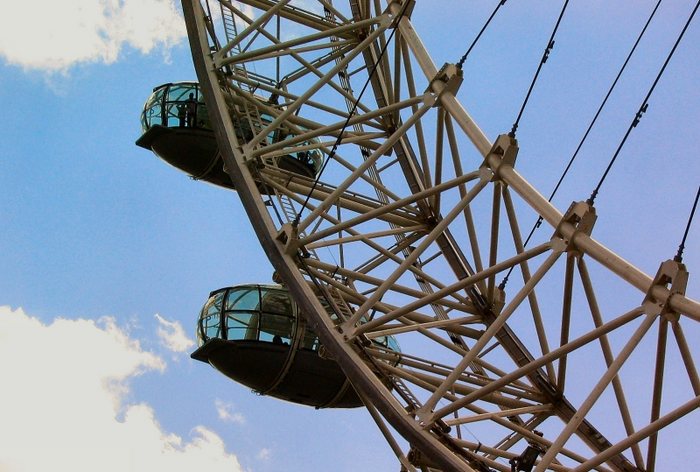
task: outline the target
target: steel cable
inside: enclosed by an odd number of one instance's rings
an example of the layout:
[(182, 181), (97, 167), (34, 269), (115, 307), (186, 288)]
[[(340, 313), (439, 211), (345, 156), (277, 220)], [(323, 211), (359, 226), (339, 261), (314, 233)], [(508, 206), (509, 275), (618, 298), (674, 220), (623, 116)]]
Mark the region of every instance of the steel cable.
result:
[(637, 126), (643, 115), (648, 110), (648, 101), (683, 37), (700, 5), (700, 0), (698, 0), (695, 6), (662, 66), (630, 125), (610, 161), (598, 183), (586, 202), (592, 206), (601, 187), (620, 153), (620, 152), (631, 132), (633, 128)]
[(566, 0), (561, 11), (546, 47), (537, 69), (516, 119), (509, 134), (509, 136), (514, 138), (521, 118), (542, 68), (546, 62), (552, 49), (553, 49), (555, 43), (554, 38), (560, 24), (569, 2), (569, 0)]

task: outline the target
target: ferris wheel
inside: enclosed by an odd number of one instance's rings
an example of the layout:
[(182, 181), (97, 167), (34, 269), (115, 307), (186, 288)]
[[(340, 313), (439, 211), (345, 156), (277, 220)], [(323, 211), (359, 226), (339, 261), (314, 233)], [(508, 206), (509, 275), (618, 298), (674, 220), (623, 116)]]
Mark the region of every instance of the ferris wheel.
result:
[[(698, 331), (700, 304), (685, 295), (688, 273), (680, 257), (662, 262), (651, 277), (594, 239), (596, 216), (593, 198), (558, 210), (517, 171), (517, 125), (491, 142), (456, 97), (463, 79), (461, 64), (436, 64), (412, 24), (416, 1), (408, 0), (299, 3), (288, 0), (182, 1), (195, 67), (206, 106), (206, 122), (217, 135), (218, 153), (198, 178), (216, 173), (216, 183), (236, 189), (259, 240), (275, 269), (275, 280), (284, 285), (321, 339), (319, 354), (338, 363), (393, 450), (402, 470), (527, 471), (654, 471), (657, 454), (670, 440), (659, 433), (673, 423), (697, 421), (700, 404), (700, 382), (694, 360), (699, 347), (687, 335)], [(630, 382), (628, 372), (641, 362), (652, 373), (646, 382)], [(537, 217), (541, 225), (531, 242), (526, 234)], [(673, 387), (670, 401), (663, 393)], [(682, 361), (670, 368), (670, 358)], [(617, 303), (607, 303), (612, 292)]]

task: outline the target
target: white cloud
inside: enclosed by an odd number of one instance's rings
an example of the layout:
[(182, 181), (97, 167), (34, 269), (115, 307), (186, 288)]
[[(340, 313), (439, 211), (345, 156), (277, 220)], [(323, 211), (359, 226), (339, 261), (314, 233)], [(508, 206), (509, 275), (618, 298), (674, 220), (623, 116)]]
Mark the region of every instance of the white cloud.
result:
[(93, 471), (97, 470), (110, 472), (167, 470), (171, 472), (198, 470), (235, 472), (243, 470), (235, 456), (226, 452), (223, 441), (216, 434), (201, 426), (194, 428), (189, 439), (162, 430), (151, 407), (145, 404), (127, 404), (128, 384), (131, 377), (165, 369), (165, 364), (158, 356), (142, 350), (138, 342), (131, 340), (109, 317), (99, 321), (57, 319), (47, 325), (27, 315), (20, 309), (14, 311), (7, 307), (0, 307), (0, 370), (2, 377), (0, 405), (0, 469), (4, 472), (36, 472), (50, 470)]
[(270, 459), (272, 452), (269, 448), (263, 448), (258, 452), (257, 456), (259, 460), (266, 461)]
[(233, 404), (224, 402), (222, 400), (216, 399), (215, 402), (215, 406), (219, 417), (222, 421), (234, 423), (239, 424), (244, 424), (246, 421), (245, 417), (240, 413), (235, 411)]
[(109, 64), (117, 60), (124, 47), (129, 46), (145, 54), (158, 47), (162, 47), (166, 58), (168, 49), (185, 37), (184, 20), (176, 8), (174, 0), (38, 0), (28, 2), (13, 0), (0, 0), (0, 55), (7, 63), (29, 69), (50, 72), (66, 71), (76, 64), (98, 62)]
[(308, 0), (291, 0), (289, 4), (315, 14), (322, 16), (324, 16), (324, 10), (321, 4), (317, 2)]
[[(242, 4), (237, 1), (232, 2), (233, 6), (249, 19), (251, 20), (255, 20), (256, 14), (256, 10), (251, 6)], [(239, 32), (243, 30), (249, 26), (249, 24), (237, 15), (234, 14), (234, 18), (236, 23), (237, 28)], [(221, 10), (218, 8), (212, 8), (212, 16), (215, 23), (219, 23), (221, 20)]]
[(176, 321), (170, 321), (157, 314), (156, 313), (155, 317), (159, 324), (157, 331), (157, 335), (161, 343), (168, 349), (174, 352), (179, 353), (186, 351), (195, 346), (195, 342), (187, 336), (181, 324)]

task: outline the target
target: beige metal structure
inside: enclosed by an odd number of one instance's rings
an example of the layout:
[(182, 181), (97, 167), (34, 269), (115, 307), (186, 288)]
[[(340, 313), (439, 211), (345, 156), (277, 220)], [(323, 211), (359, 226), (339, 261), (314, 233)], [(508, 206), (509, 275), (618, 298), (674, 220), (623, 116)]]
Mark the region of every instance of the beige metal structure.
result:
[[(673, 422), (699, 416), (700, 382), (694, 360), (697, 349), (684, 334), (700, 322), (700, 304), (684, 295), (688, 274), (683, 264), (672, 260), (662, 263), (655, 277), (648, 276), (592, 238), (596, 209), (581, 201), (560, 213), (515, 170), (518, 142), (505, 134), (490, 142), (456, 98), (462, 71), (450, 63), (438, 68), (411, 25), (412, 1), (350, 0), (347, 5), (320, 0), (316, 11), (290, 6), (290, 0), (182, 1), (194, 60), (223, 159), (257, 235), (279, 276), (322, 338), (324, 354), (336, 359), (352, 382), (405, 470), (510, 470), (530, 452), (537, 471), (655, 471), (660, 430)], [(308, 151), (311, 145), (329, 160), (317, 181), (276, 167), (276, 157)], [(550, 239), (525, 248), (521, 231), (541, 214)], [(368, 340), (385, 335), (394, 335), (403, 349), (400, 359)], [(640, 361), (652, 372), (651, 381), (630, 389), (629, 374)], [(629, 304), (625, 309), (610, 308), (603, 298), (612, 291)], [(318, 292), (334, 307), (337, 319), (332, 319), (316, 297)], [(682, 369), (668, 369), (666, 353), (682, 358)], [(249, 122), (253, 137), (242, 140), (238, 125)], [(662, 395), (670, 382), (675, 386), (671, 403)], [(513, 267), (508, 285), (498, 284)]]

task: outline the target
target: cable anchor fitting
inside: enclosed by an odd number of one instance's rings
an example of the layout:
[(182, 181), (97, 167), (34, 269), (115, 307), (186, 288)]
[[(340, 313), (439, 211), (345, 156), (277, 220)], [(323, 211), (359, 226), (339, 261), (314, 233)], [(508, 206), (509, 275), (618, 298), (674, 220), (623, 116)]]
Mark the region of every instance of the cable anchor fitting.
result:
[(291, 256), (299, 254), (303, 257), (309, 253), (300, 243), (298, 231), (298, 227), (291, 223), (285, 223), (280, 229), (276, 237), (276, 239), (283, 245), (285, 253)]
[(435, 99), (435, 104), (439, 104), (439, 99), (444, 93), (448, 92), (453, 95), (456, 95), (463, 81), (463, 71), (457, 66), (450, 63), (445, 63), (436, 74), (430, 82), (425, 92), (429, 94), (434, 94)]
[(587, 202), (578, 201), (580, 202), (572, 202), (569, 208), (556, 228), (553, 238), (558, 237), (562, 239), (566, 245), (567, 251), (577, 251), (575, 243), (575, 238), (578, 233), (590, 236), (596, 221), (597, 217), (594, 207)]
[(634, 119), (632, 125), (633, 128), (637, 126), (639, 123), (644, 113), (647, 111), (648, 107), (648, 103), (644, 103), (637, 113), (636, 114)]
[(669, 321), (677, 321), (680, 317), (680, 313), (672, 305), (672, 299), (674, 295), (678, 295), (685, 296), (689, 274), (684, 264), (673, 260), (667, 260), (662, 262), (646, 295), (642, 304), (647, 314), (658, 314), (664, 317)]
[(511, 134), (505, 135), (503, 134), (498, 136), (491, 149), (486, 157), (483, 165), (490, 168), (494, 174), (493, 180), (500, 179), (499, 172), (502, 166), (513, 168), (515, 165), (519, 148), (517, 141)]
[(546, 63), (549, 56), (555, 44), (555, 40), (551, 40), (545, 50), (543, 56), (542, 60), (542, 64)]

